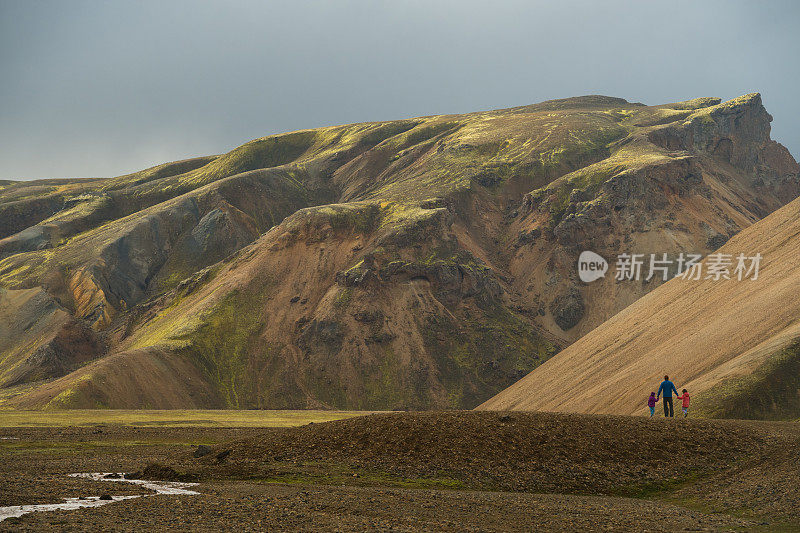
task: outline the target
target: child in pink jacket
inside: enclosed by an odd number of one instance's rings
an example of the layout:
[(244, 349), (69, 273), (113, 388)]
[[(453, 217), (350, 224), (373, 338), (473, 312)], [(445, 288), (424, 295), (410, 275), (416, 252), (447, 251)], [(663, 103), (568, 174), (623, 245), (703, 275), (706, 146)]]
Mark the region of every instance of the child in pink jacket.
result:
[(690, 403), (690, 397), (686, 389), (681, 390), (683, 395), (675, 397), (679, 400), (682, 400), (682, 409), (683, 417), (688, 417), (688, 411)]
[(654, 415), (655, 410), (655, 406), (658, 401), (656, 397), (656, 393), (651, 391), (651, 395), (648, 399), (648, 406), (650, 410), (650, 417), (652, 418)]

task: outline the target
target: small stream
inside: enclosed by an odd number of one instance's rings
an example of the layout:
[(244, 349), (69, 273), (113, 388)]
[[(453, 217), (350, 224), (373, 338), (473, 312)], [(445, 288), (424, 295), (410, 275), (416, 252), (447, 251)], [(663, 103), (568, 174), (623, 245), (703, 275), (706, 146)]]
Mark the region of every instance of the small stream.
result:
[[(69, 477), (84, 478), (96, 481), (123, 482), (138, 485), (153, 492), (153, 494), (112, 496), (110, 500), (101, 500), (99, 496), (93, 496), (78, 498), (65, 498), (63, 503), (26, 505), (16, 506), (0, 507), (0, 522), (8, 518), (19, 517), (34, 512), (65, 510), (73, 510), (86, 507), (98, 507), (114, 502), (159, 494), (170, 495), (197, 495), (201, 493), (186, 488), (198, 485), (195, 483), (123, 479), (122, 474), (106, 473), (75, 473)], [(106, 477), (111, 475), (119, 477)]]

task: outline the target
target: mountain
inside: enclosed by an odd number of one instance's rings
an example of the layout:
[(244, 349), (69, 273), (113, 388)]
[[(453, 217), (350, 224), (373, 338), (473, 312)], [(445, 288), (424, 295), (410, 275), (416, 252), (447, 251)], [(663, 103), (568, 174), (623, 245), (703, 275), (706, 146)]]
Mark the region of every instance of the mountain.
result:
[[(646, 397), (657, 388), (663, 374), (669, 374), (679, 389), (686, 388), (693, 399), (692, 411), (705, 416), (747, 418), (800, 419), (800, 300), (797, 296), (800, 285), (800, 203), (798, 199), (739, 233), (717, 252), (732, 256), (762, 254), (758, 277), (698, 280), (675, 278), (637, 301), (551, 359), (518, 382), (481, 405), (480, 410), (536, 410), (593, 413), (644, 414)], [(706, 268), (713, 258), (705, 258)]]
[(282, 408), (325, 407), (368, 409), (472, 408), (495, 394), (656, 287), (662, 281), (616, 283), (612, 275), (588, 285), (579, 281), (575, 266), (580, 251), (590, 250), (609, 258), (624, 253), (707, 253), (798, 195), (798, 165), (786, 149), (769, 138), (771, 118), (756, 93), (725, 102), (710, 97), (652, 107), (603, 96), (571, 98), (503, 110), (321, 128), (259, 138), (226, 154), (175, 162), (112, 179), (3, 182), (0, 191), (0, 406), (31, 408), (78, 407), (197, 407)]

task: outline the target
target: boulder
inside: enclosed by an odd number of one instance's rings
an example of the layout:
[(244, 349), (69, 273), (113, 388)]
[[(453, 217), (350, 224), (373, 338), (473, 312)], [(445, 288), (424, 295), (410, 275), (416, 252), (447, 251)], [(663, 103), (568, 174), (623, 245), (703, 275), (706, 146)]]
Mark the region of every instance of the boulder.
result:
[(573, 287), (566, 292), (556, 297), (550, 304), (550, 310), (556, 323), (562, 330), (566, 331), (578, 324), (583, 317), (585, 312), (585, 308), (582, 296), (579, 290)]

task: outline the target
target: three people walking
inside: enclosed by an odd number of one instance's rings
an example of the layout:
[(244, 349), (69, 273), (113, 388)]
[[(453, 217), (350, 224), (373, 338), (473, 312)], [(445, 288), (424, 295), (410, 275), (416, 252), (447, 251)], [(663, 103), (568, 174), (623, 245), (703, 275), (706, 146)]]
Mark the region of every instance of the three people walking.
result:
[(669, 380), (669, 376), (665, 374), (664, 380), (660, 385), (657, 392), (652, 392), (648, 400), (648, 406), (650, 410), (650, 417), (653, 418), (655, 411), (655, 405), (659, 400), (663, 393), (663, 401), (664, 417), (674, 417), (674, 410), (672, 393), (675, 393), (677, 399), (682, 401), (682, 413), (684, 417), (688, 417), (688, 412), (690, 401), (690, 397), (686, 389), (682, 389), (682, 394), (679, 394), (673, 382)]

